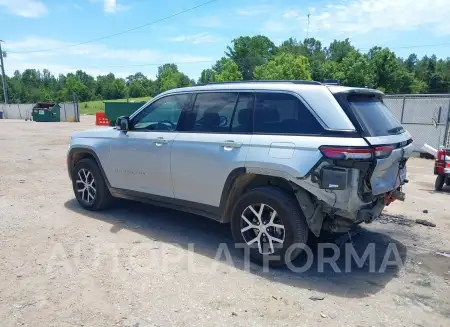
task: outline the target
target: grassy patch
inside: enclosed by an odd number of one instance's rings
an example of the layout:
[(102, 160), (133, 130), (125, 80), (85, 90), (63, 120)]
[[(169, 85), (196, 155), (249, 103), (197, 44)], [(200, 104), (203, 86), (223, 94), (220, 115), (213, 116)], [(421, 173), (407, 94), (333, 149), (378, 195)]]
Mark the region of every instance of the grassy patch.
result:
[[(108, 100), (104, 101), (102, 100), (96, 101), (82, 102), (79, 104), (80, 114), (95, 115), (96, 112), (103, 112), (105, 108), (104, 107), (104, 102), (125, 102), (128, 100), (124, 99), (118, 99), (116, 100)], [(152, 97), (142, 97), (140, 98), (131, 98), (130, 97), (129, 102), (145, 102), (149, 101)]]

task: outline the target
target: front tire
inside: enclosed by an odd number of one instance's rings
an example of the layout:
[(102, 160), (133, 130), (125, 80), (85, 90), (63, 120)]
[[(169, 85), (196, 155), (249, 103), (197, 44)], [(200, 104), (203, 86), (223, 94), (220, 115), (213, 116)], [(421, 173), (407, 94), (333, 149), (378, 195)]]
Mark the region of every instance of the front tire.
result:
[(72, 177), (72, 182), (74, 193), (79, 203), (83, 208), (94, 211), (104, 209), (110, 206), (113, 198), (108, 189), (104, 179), (96, 162), (92, 159), (81, 159), (75, 166), (71, 175)]
[(442, 191), (446, 178), (446, 176), (444, 175), (437, 175), (435, 183), (435, 190), (438, 191)]
[[(237, 202), (234, 209), (231, 222), (232, 232), (236, 244), (241, 244), (249, 251), (251, 260), (262, 265), (266, 262), (273, 267), (280, 267), (293, 260), (302, 252), (301, 247), (306, 244), (309, 230), (304, 216), (295, 198), (277, 188), (271, 187), (261, 187), (246, 192)], [(301, 246), (293, 248), (289, 248), (295, 244)]]

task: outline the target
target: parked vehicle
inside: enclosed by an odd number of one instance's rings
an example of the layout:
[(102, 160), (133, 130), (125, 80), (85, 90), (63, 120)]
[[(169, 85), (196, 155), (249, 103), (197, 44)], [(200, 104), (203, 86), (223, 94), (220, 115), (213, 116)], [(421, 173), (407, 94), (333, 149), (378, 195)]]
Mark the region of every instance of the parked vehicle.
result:
[(309, 81), (262, 81), (258, 82), (219, 83), (176, 89), (160, 94), (129, 117), (118, 117), (117, 127), (73, 133), (67, 158), (68, 168), (76, 198), (82, 207), (91, 210), (105, 209), (115, 197), (138, 200), (194, 213), (211, 218), (223, 223), (230, 223), (235, 241), (249, 247), (251, 258), (258, 262), (269, 259), (273, 266), (282, 265), (297, 256), (302, 251), (287, 251), (293, 244), (306, 243), (310, 231), (317, 237), (323, 231), (345, 231), (357, 224), (372, 222), (391, 201), (404, 198), (401, 188), (406, 176), (406, 162), (412, 151), (412, 138), (383, 103), (383, 94), (377, 90), (328, 85)]
[(437, 153), (434, 170), (434, 174), (436, 175), (435, 188), (437, 191), (441, 191), (444, 185), (450, 185), (450, 149), (441, 148)]

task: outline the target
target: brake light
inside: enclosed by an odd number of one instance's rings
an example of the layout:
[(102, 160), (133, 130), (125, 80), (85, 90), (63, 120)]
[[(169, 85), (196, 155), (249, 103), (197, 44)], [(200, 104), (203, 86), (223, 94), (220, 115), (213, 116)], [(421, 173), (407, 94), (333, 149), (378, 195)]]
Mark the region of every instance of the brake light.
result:
[(365, 160), (373, 158), (373, 149), (368, 147), (363, 148), (339, 147), (329, 147), (325, 146), (320, 148), (321, 153), (326, 157), (330, 159), (339, 160)]
[(394, 146), (378, 146), (374, 148), (374, 153), (376, 158), (384, 158), (389, 157), (394, 149)]
[(446, 150), (442, 149), (441, 148), (438, 152), (438, 160), (441, 161), (445, 161), (446, 157), (445, 159), (446, 155)]
[(332, 147), (324, 146), (320, 148), (321, 153), (326, 157), (330, 159), (337, 160), (367, 160), (385, 158), (390, 156), (395, 147), (393, 146), (388, 146), (366, 147), (361, 148), (355, 147)]

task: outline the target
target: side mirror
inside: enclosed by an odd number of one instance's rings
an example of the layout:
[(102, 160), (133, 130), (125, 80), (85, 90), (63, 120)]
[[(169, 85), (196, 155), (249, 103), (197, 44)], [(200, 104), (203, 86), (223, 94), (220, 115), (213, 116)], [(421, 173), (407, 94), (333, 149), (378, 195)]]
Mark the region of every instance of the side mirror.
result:
[(129, 117), (125, 116), (121, 116), (116, 119), (116, 128), (122, 131), (128, 131), (129, 129)]

